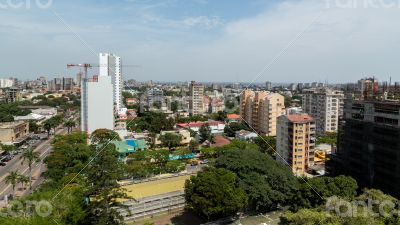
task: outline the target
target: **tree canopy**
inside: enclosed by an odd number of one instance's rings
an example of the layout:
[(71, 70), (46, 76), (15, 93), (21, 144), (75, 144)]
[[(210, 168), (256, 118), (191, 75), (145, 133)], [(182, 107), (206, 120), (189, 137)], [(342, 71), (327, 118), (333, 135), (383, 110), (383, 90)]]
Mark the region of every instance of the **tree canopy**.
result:
[(185, 184), (185, 196), (188, 206), (209, 220), (216, 219), (228, 216), (234, 216), (237, 212), (245, 207), (247, 198), (245, 193), (237, 185), (237, 178), (235, 174), (225, 169), (216, 169), (212, 168), (198, 173), (198, 176), (192, 176)]

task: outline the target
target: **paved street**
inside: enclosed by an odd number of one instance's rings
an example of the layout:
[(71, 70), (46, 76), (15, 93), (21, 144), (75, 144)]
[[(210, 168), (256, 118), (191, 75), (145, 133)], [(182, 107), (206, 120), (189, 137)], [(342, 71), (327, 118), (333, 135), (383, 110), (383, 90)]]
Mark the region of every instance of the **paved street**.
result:
[[(21, 175), (29, 176), (29, 170), (27, 162), (21, 163), (24, 161), (21, 158), (22, 153), (20, 153), (7, 163), (6, 166), (0, 167), (0, 199), (3, 199), (5, 195), (13, 194), (12, 185), (5, 183), (5, 177), (12, 171), (18, 171)], [(33, 163), (32, 168), (32, 184), (33, 188), (37, 187), (42, 180), (40, 177), (40, 173), (44, 171), (45, 167), (43, 160), (50, 152), (52, 148), (50, 142), (51, 144), (52, 137), (49, 138), (51, 139), (43, 141), (36, 147), (34, 151), (39, 153), (40, 157), (40, 161)], [(26, 188), (26, 190), (23, 190), (21, 184), (18, 184), (15, 189), (16, 189), (16, 196), (21, 196), (25, 195), (29, 193), (29, 187)], [(63, 128), (56, 131), (56, 134), (66, 134), (68, 129)]]

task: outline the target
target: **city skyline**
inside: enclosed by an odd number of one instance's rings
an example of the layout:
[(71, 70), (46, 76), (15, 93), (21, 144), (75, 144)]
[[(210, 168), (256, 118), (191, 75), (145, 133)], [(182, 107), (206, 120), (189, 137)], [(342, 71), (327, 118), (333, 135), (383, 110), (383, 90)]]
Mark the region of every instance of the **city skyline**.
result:
[[(30, 6), (10, 7), (0, 15), (3, 34), (0, 38), (3, 51), (1, 77), (15, 76), (23, 80), (43, 75), (49, 78), (60, 76), (74, 77), (76, 71), (66, 69), (66, 63), (95, 63), (99, 52), (112, 52), (124, 58), (124, 63), (140, 65), (140, 68), (125, 68), (122, 73), (125, 79), (172, 81), (188, 81), (192, 80), (216, 82), (224, 81), (237, 82), (253, 81), (262, 82), (266, 80), (285, 83), (314, 81), (335, 83), (355, 81), (360, 77), (374, 76), (379, 80), (396, 79), (398, 71), (396, 59), (400, 56), (396, 49), (398, 45), (396, 37), (400, 29), (387, 25), (398, 17), (399, 7), (359, 7), (348, 7), (323, 1), (233, 1), (228, 4), (224, 1), (213, 2), (204, 0), (182, 1), (175, 0), (167, 1), (116, 1), (111, 4), (107, 1), (85, 2), (71, 1), (67, 2), (53, 1), (45, 8), (32, 3)], [(40, 52), (40, 57), (33, 57), (32, 52)], [(93, 69), (89, 74), (97, 74)], [(19, 66), (23, 61), (26, 66)]]

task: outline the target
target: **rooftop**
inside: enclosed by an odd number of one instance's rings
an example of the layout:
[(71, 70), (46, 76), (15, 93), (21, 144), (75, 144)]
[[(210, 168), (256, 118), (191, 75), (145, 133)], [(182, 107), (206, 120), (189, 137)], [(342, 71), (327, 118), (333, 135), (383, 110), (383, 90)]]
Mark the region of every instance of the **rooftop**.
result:
[(227, 114), (227, 118), (230, 119), (240, 119), (240, 115), (236, 114)]
[(0, 123), (0, 129), (6, 129), (15, 128), (13, 127), (21, 125), (27, 122), (21, 121), (15, 121), (13, 122), (4, 122)]
[(292, 122), (309, 122), (314, 121), (314, 118), (311, 116), (307, 114), (293, 114), (291, 115), (287, 115), (287, 119)]

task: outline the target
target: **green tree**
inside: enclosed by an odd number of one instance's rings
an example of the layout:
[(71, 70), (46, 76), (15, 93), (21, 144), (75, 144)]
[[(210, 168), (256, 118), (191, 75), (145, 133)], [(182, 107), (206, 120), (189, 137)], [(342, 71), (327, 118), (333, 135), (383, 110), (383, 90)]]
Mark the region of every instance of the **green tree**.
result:
[(8, 176), (5, 177), (5, 183), (7, 184), (11, 184), (13, 192), (13, 195), (15, 195), (15, 187), (18, 181), (19, 176), (20, 176), (18, 172), (19, 171), (11, 171)]
[(179, 102), (177, 101), (172, 101), (171, 104), (171, 111), (175, 112), (174, 113), (178, 111), (179, 107)]
[(233, 142), (233, 143), (217, 150), (219, 155), (214, 165), (218, 168), (224, 168), (236, 174), (239, 178), (239, 185), (247, 194), (249, 198), (249, 203), (248, 207), (257, 211), (262, 212), (268, 211), (276, 209), (280, 205), (287, 205), (292, 199), (293, 195), (297, 189), (299, 184), (289, 168), (283, 165), (278, 163), (268, 155), (260, 152), (256, 146), (242, 142)]
[(22, 161), (22, 165), (25, 161), (28, 163), (29, 173), (29, 188), (32, 189), (32, 166), (34, 162), (38, 162), (40, 161), (39, 154), (40, 153), (36, 152), (32, 149), (28, 149), (22, 154), (21, 158), (23, 159)]
[(114, 131), (106, 129), (98, 129), (94, 131), (93, 132), (90, 137), (91, 143), (95, 145), (107, 145), (112, 141), (121, 141), (121, 140), (118, 134)]
[(198, 142), (196, 139), (192, 139), (189, 143), (188, 149), (193, 152), (197, 150), (198, 150), (199, 143)]
[(165, 171), (168, 173), (177, 173), (182, 171), (185, 170), (185, 164), (178, 160), (174, 160), (172, 161), (168, 161), (165, 166)]
[(235, 137), (237, 131), (244, 130), (248, 130), (248, 128), (245, 124), (241, 123), (233, 122), (225, 126), (224, 131), (225, 134), (229, 137)]
[(54, 126), (55, 128), (55, 124), (54, 120), (49, 119), (47, 120), (43, 123), (43, 127), (47, 132), (48, 136), (50, 136), (51, 128), (52, 130)]
[(30, 121), (29, 124), (29, 132), (37, 133), (39, 131), (40, 127), (35, 121)]
[(119, 205), (118, 198), (125, 198), (126, 196), (124, 191), (120, 186), (117, 181), (123, 177), (124, 171), (123, 163), (118, 158), (118, 153), (114, 144), (109, 144), (110, 141), (115, 139), (115, 132), (110, 130), (100, 129), (93, 132), (91, 139), (92, 143), (91, 148), (95, 156), (88, 165), (86, 173), (88, 186), (86, 194), (91, 200), (87, 210), (87, 216), (85, 220), (85, 224), (94, 224), (98, 225), (115, 224), (123, 224), (121, 216), (118, 213), (113, 206)]
[(317, 139), (316, 143), (319, 144), (329, 144), (333, 146), (337, 144), (337, 133), (335, 132), (326, 132), (324, 135), (320, 136), (317, 137)]
[(83, 169), (88, 162), (91, 155), (91, 152), (87, 143), (87, 134), (80, 132), (75, 132), (65, 135), (56, 135), (52, 143), (53, 149), (53, 153), (46, 157), (45, 162), (48, 169), (45, 173), (46, 177), (57, 181), (69, 174), (78, 173)]
[(259, 148), (261, 152), (266, 153), (272, 156), (275, 156), (276, 154), (276, 137), (266, 136), (261, 137), (259, 136), (255, 138), (254, 137), (253, 141)]
[(163, 134), (165, 135), (160, 135), (159, 138), (163, 146), (168, 147), (170, 150), (180, 145), (180, 144), (182, 140), (182, 136), (180, 134), (168, 133)]
[(75, 121), (71, 120), (69, 120), (64, 123), (65, 128), (66, 126), (69, 134), (70, 133), (72, 132), (72, 128), (76, 126), (76, 125)]
[(16, 150), (16, 149), (15, 145), (11, 144), (13, 145), (9, 145), (1, 144), (0, 142), (0, 146), (3, 151), (8, 153), (8, 154)]
[(199, 130), (200, 140), (201, 144), (202, 143), (208, 140), (208, 141), (212, 142), (213, 140), (213, 136), (211, 132), (211, 128), (207, 125), (209, 124), (205, 124), (201, 126)]
[(310, 208), (319, 206), (325, 204), (326, 199), (332, 196), (336, 196), (350, 200), (354, 198), (357, 193), (358, 186), (356, 181), (352, 178), (347, 176), (338, 176), (336, 177), (318, 177), (305, 180), (306, 179), (300, 179), (299, 182), (301, 183), (298, 190), (296, 195), (294, 196), (290, 205), (293, 210), (297, 210), (300, 208)]
[(23, 189), (25, 189), (25, 185), (29, 183), (29, 177), (23, 175), (19, 175), (17, 180), (19, 184), (20, 183), (21, 184)]
[(209, 220), (221, 218), (234, 215), (245, 207), (247, 199), (246, 194), (241, 189), (237, 187), (237, 178), (235, 174), (227, 170), (210, 168), (197, 174), (197, 176), (191, 176), (190, 180), (187, 180), (185, 184), (185, 197), (188, 207), (190, 208), (195, 212), (204, 216)]

